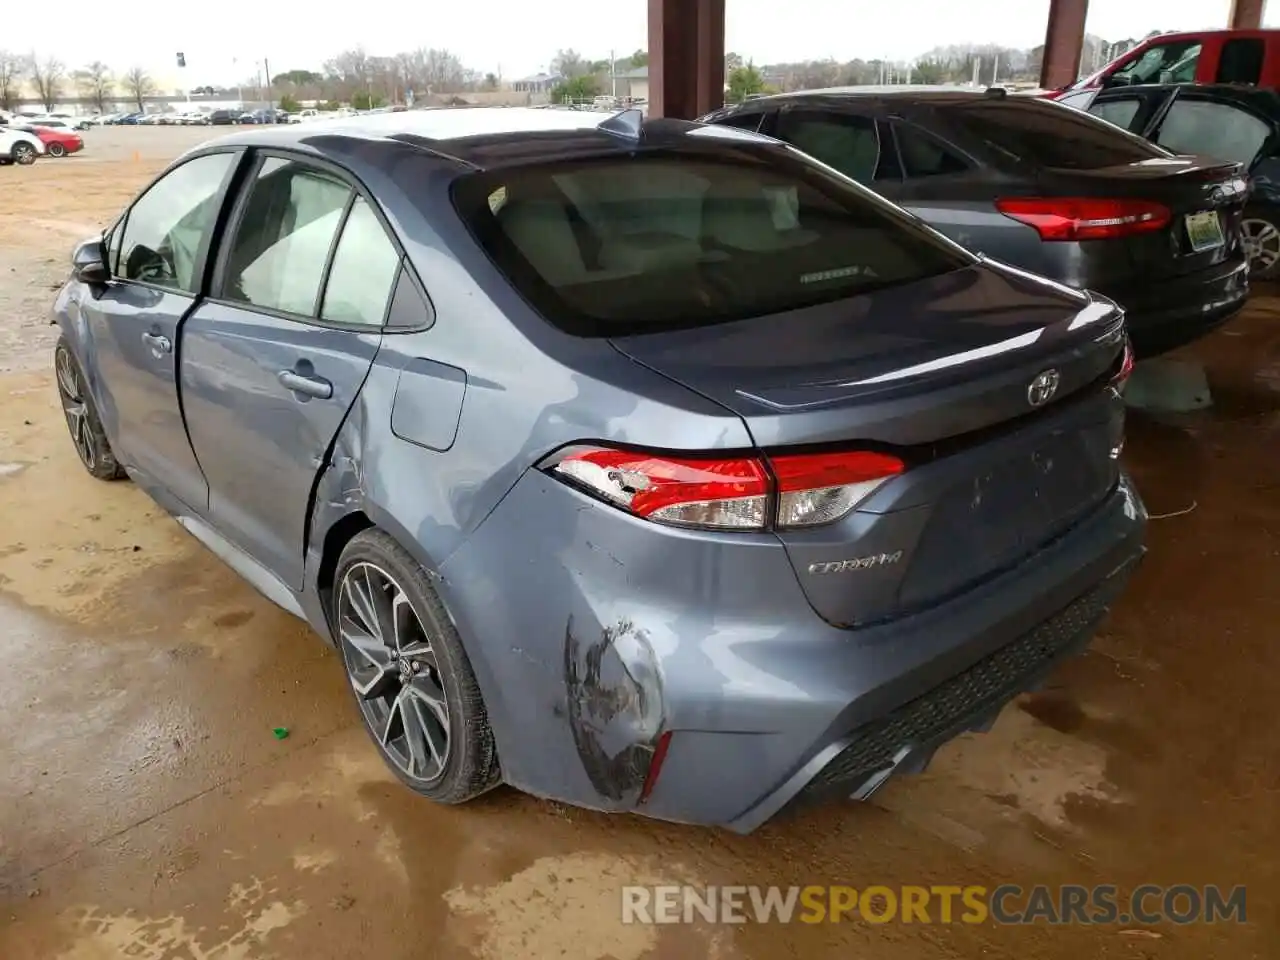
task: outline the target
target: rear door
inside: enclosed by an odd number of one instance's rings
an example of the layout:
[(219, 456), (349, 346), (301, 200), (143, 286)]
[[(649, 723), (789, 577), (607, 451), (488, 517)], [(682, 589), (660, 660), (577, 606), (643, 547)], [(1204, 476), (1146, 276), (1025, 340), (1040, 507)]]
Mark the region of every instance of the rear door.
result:
[(262, 156), (239, 201), (231, 237), (220, 254), (214, 298), (202, 305), (184, 326), (182, 342), (182, 385), (187, 424), (193, 446), (209, 482), (209, 516), (219, 530), (296, 590), (302, 584), (305, 529), (315, 477), (326, 461), (332, 442), (362, 385), (380, 344), (387, 308), (400, 266), (400, 256), (371, 201), (356, 190), (341, 172), (306, 159), (274, 154)]
[(202, 286), (210, 242), (228, 187), (241, 155), (237, 150), (195, 157), (166, 173), (142, 194), (108, 236), (111, 279), (99, 295), (82, 297), (81, 309), (88, 323), (94, 356), (88, 372), (114, 451), (123, 464), (140, 471), (194, 509), (204, 508), (207, 486), (189, 444), (179, 403), (176, 347), (183, 319), (193, 310)]

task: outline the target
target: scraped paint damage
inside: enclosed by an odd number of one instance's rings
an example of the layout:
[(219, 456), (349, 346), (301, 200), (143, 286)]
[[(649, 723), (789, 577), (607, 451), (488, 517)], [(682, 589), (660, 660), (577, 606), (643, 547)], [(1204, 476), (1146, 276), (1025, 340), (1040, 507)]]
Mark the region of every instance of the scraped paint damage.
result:
[(564, 660), (569, 720), (577, 750), (589, 779), (598, 794), (620, 806), (635, 806), (642, 789), (654, 751), (664, 726), (662, 684), (656, 656), (644, 631), (625, 618), (600, 631), (599, 639), (585, 644), (575, 635), (572, 617), (565, 632)]

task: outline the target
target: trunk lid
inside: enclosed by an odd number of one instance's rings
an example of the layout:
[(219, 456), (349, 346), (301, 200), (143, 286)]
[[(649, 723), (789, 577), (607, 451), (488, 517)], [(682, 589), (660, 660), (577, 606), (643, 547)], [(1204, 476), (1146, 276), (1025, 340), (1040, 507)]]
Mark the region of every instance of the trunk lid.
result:
[[(1038, 185), (1048, 196), (1079, 196), (1150, 201), (1162, 204), (1172, 212), (1171, 222), (1165, 229), (1101, 242), (1114, 249), (1113, 272), (1130, 279), (1135, 275), (1153, 278), (1189, 275), (1243, 256), (1242, 223), (1244, 206), (1248, 193), (1248, 183), (1242, 164), (1202, 157), (1178, 156), (1154, 158), (1139, 162), (1081, 170), (1047, 169), (1038, 176)], [(1204, 215), (1216, 215), (1224, 242), (1208, 249), (1197, 249), (1192, 237), (1192, 219)]]
[[(818, 528), (777, 531), (808, 599), (823, 619), (847, 626), (886, 619), (921, 608), (1009, 567), (1080, 519), (1114, 487), (1123, 408), (1116, 393), (1103, 387), (1123, 345), (1123, 324), (1115, 305), (1001, 265), (983, 263), (931, 279), (801, 311), (695, 329), (613, 339), (614, 347), (632, 359), (737, 412), (765, 453), (834, 449), (878, 449), (899, 455), (908, 469), (885, 483), (842, 520)], [(1057, 384), (1052, 399), (1038, 406), (1029, 401), (1031, 383), (1048, 370)]]

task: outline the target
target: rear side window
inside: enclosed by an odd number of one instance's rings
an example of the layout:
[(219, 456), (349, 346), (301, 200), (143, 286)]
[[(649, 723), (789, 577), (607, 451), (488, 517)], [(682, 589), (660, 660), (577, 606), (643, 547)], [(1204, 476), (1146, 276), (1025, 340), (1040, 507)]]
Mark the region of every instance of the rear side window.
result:
[(622, 157), (474, 173), (454, 185), (456, 209), (512, 284), (553, 324), (579, 335), (606, 336), (706, 325), (791, 310), (854, 296), (870, 289), (914, 281), (973, 263), (971, 256), (867, 192), (785, 148), (763, 147), (728, 150), (656, 149)]
[(357, 197), (351, 209), (335, 252), (325, 290), (321, 318), (327, 321), (377, 327), (383, 326), (387, 307), (400, 267), (400, 255), (387, 236), (377, 217), (364, 199)]
[(1042, 168), (1077, 169), (1097, 169), (1168, 157), (1166, 153), (1144, 140), (1082, 111), (1033, 98), (1008, 98), (973, 100), (939, 109), (938, 113), (950, 124), (996, 151), (1027, 165)]
[(718, 125), (730, 126), (754, 132), (759, 130), (764, 113), (756, 112), (737, 113), (716, 121)]
[(1122, 99), (1109, 100), (1104, 102), (1095, 102), (1087, 109), (1090, 114), (1126, 130), (1130, 129), (1132, 123), (1137, 114), (1141, 104), (1140, 100), (1134, 96)]
[(905, 177), (910, 178), (920, 178), (964, 172), (969, 169), (968, 163), (934, 138), (905, 123), (899, 123), (894, 126)]
[(1224, 43), (1221, 51), (1216, 78), (1216, 82), (1255, 85), (1260, 83), (1265, 53), (1265, 41), (1259, 38), (1231, 39)]
[(779, 118), (777, 136), (860, 183), (870, 184), (875, 180), (880, 154), (880, 146), (877, 126), (872, 119), (854, 115), (803, 110), (783, 111)]
[(1179, 98), (1168, 110), (1156, 138), (1157, 142), (1174, 153), (1187, 154), (1207, 154), (1220, 159), (1239, 161), (1247, 166), (1251, 164), (1271, 131), (1270, 125), (1242, 110), (1228, 104)]
[(275, 156), (265, 160), (254, 182), (230, 248), (224, 296), (233, 301), (308, 317), (315, 316), (320, 287), (330, 250), (353, 192), (346, 184), (320, 170)]

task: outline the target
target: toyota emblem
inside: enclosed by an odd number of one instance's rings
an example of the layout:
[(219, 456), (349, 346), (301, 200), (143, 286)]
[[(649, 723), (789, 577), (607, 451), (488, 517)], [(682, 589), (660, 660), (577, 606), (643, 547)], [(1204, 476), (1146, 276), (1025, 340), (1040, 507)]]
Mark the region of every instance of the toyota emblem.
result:
[(1048, 369), (1040, 373), (1032, 380), (1027, 389), (1027, 400), (1032, 407), (1039, 407), (1050, 401), (1056, 393), (1060, 382), (1060, 372), (1055, 369)]

